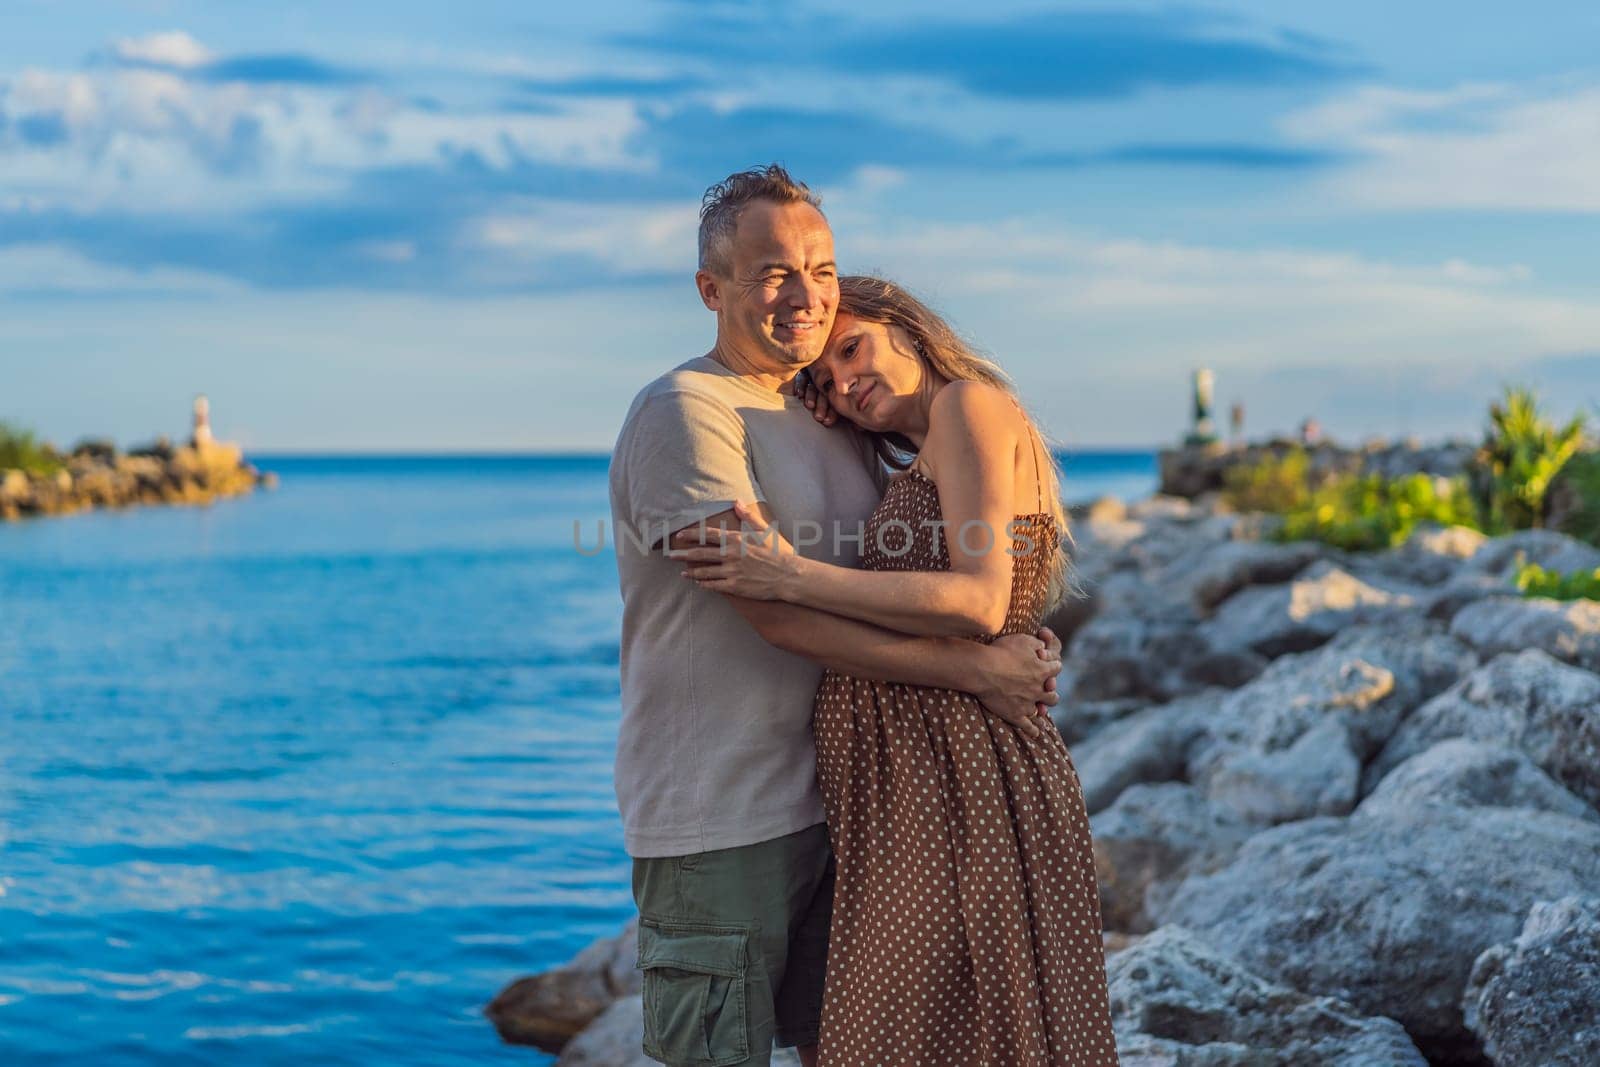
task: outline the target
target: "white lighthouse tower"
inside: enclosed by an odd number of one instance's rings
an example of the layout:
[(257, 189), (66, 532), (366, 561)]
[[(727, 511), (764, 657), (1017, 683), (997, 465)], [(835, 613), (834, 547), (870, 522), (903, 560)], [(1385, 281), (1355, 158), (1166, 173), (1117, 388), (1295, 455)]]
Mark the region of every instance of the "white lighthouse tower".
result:
[(193, 431), (191, 443), (197, 450), (204, 450), (210, 447), (214, 442), (209, 417), (209, 406), (208, 399), (205, 394), (200, 394), (195, 397), (193, 408)]

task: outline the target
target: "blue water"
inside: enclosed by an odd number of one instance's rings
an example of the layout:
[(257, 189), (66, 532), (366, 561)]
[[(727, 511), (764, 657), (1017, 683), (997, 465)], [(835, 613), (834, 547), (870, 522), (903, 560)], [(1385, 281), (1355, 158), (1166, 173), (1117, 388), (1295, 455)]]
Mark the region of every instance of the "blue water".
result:
[[(261, 458), (257, 464), (281, 474), (281, 488), (201, 508), (141, 508), (0, 525), (0, 1059), (7, 1063), (199, 1064), (550, 1063), (550, 1057), (501, 1045), (480, 1009), (508, 980), (555, 965), (629, 916), (628, 870), (609, 775), (617, 717), (618, 600), (613, 558), (573, 551), (573, 523), (606, 516), (605, 458)], [(1155, 482), (1150, 452), (1066, 456), (1067, 498), (1148, 493)]]

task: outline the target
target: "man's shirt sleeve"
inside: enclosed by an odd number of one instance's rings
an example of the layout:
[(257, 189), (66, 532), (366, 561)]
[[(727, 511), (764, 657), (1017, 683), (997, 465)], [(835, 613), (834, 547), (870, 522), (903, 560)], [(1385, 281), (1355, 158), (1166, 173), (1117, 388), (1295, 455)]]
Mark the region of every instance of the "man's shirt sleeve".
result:
[(676, 389), (653, 396), (642, 404), (630, 425), (626, 453), (628, 521), (653, 545), (669, 534), (733, 507), (736, 500), (764, 501), (751, 466), (746, 428), (732, 407), (702, 393)]

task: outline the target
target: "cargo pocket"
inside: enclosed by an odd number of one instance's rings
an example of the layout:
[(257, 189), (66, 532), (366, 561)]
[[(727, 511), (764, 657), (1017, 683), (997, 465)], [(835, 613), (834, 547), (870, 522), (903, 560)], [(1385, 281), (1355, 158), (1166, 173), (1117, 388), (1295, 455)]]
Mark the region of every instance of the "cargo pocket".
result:
[(643, 972), (644, 1052), (672, 1067), (714, 1067), (739, 1063), (750, 1054), (746, 1004), (746, 969), (748, 929), (741, 926), (693, 923), (641, 918), (638, 935), (638, 966)]

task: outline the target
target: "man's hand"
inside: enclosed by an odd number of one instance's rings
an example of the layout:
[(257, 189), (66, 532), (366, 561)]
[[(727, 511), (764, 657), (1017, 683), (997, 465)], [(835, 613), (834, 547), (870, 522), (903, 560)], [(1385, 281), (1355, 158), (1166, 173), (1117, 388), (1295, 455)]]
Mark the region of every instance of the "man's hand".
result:
[(823, 425), (831, 427), (838, 420), (838, 415), (825, 394), (816, 388), (808, 369), (802, 369), (789, 384), (789, 388), (793, 395), (802, 400), (806, 407), (811, 410), (814, 418)]
[(986, 668), (972, 691), (983, 703), (987, 711), (1009, 723), (1031, 740), (1041, 735), (1040, 719), (1048, 716), (1048, 708), (1057, 703), (1056, 678), (1061, 669), (1062, 643), (1049, 628), (1042, 628), (1034, 635), (1009, 635), (998, 639), (988, 646), (991, 655), (985, 660)]

